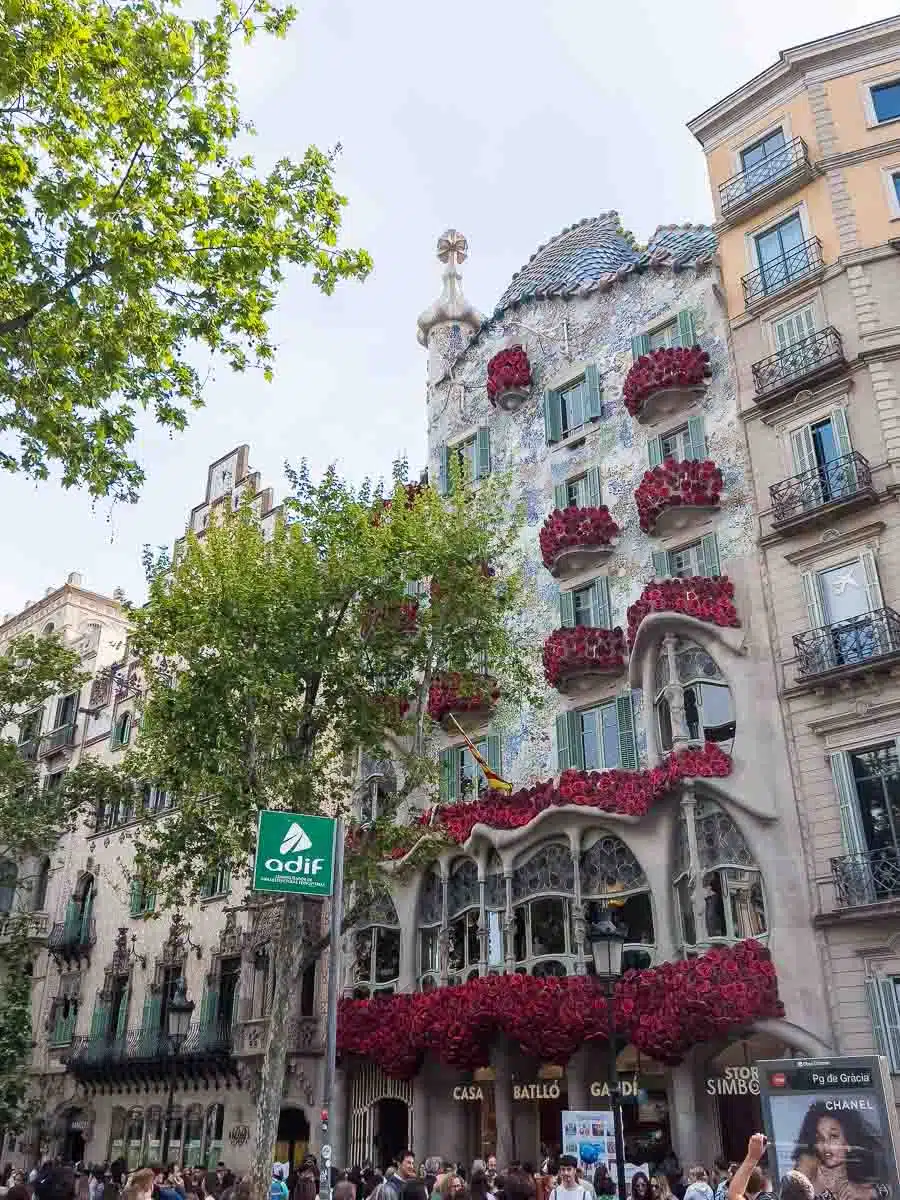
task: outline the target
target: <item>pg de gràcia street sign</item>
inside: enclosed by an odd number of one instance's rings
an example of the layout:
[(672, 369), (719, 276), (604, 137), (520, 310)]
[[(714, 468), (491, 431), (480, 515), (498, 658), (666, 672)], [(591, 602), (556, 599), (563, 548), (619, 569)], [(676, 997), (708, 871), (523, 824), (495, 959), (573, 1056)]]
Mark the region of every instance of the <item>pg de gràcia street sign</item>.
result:
[(336, 821), (330, 818), (272, 810), (261, 810), (258, 815), (257, 839), (252, 888), (260, 891), (317, 896), (332, 895), (334, 849)]

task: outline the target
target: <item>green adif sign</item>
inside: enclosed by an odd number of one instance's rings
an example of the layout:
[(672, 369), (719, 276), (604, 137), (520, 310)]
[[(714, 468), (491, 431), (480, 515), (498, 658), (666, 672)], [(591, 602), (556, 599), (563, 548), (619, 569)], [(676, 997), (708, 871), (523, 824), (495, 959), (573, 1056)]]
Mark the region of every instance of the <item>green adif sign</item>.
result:
[(330, 897), (332, 892), (334, 847), (336, 821), (330, 818), (263, 809), (259, 813), (253, 881), (254, 890)]

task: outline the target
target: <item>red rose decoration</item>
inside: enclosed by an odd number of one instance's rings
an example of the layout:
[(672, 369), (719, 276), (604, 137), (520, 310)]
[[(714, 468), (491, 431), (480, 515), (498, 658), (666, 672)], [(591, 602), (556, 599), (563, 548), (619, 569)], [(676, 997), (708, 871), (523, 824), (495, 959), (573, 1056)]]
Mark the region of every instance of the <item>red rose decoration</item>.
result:
[(591, 672), (598, 673), (618, 672), (625, 667), (625, 637), (621, 628), (608, 629), (580, 627), (562, 628), (552, 632), (544, 644), (543, 661), (545, 679), (550, 686), (559, 687), (570, 675)]
[(541, 812), (549, 808), (573, 804), (615, 814), (641, 817), (673, 787), (686, 778), (725, 778), (731, 773), (731, 759), (713, 742), (702, 747), (669, 754), (662, 765), (651, 770), (636, 771), (612, 770), (603, 772), (570, 770), (563, 771), (557, 781), (550, 779), (518, 790), (506, 796), (488, 790), (472, 801), (438, 806), (436, 810), (422, 815), (420, 823), (438, 828), (453, 841), (463, 845), (477, 823), (497, 829), (516, 829), (526, 826)]
[(718, 507), (723, 488), (723, 479), (721, 471), (713, 462), (706, 460), (687, 460), (677, 461), (670, 458), (646, 472), (634, 494), (642, 531), (652, 532), (661, 513), (667, 509), (681, 506)]
[(556, 509), (547, 518), (539, 534), (539, 540), (543, 563), (551, 572), (560, 553), (573, 548), (597, 548), (611, 546), (615, 537), (620, 533), (620, 528), (610, 515), (607, 506), (571, 507)]
[(681, 387), (699, 387), (711, 373), (709, 355), (699, 345), (689, 348), (665, 348), (656, 350), (642, 356), (633, 364), (626, 377), (623, 389), (623, 400), (631, 416), (638, 416), (647, 398), (659, 391)]
[(532, 382), (531, 370), (526, 351), (521, 345), (514, 345), (498, 353), (489, 361), (487, 369), (487, 392), (492, 405), (496, 405), (497, 399), (502, 393), (513, 390), (522, 391), (530, 389)]
[[(510, 1038), (528, 1055), (564, 1064), (586, 1039), (606, 1036), (607, 1026), (606, 997), (590, 977), (541, 978), (512, 974), (477, 978), (459, 986), (440, 988), (424, 993), (400, 994), (363, 1001), (342, 1000), (339, 1011), (338, 1051), (375, 1061), (391, 1077), (412, 1078), (425, 1056), (433, 1056), (451, 1067), (470, 1070), (488, 1065), (491, 1044), (501, 1035)], [(615, 988), (615, 1028), (646, 1056), (675, 1065), (694, 1044), (722, 1039), (758, 1020), (783, 1016), (776, 973), (767, 950), (754, 941), (745, 941), (728, 948), (715, 948), (702, 957), (626, 972)]]
[(627, 611), (629, 648), (633, 646), (638, 628), (645, 616), (652, 612), (680, 612), (721, 627), (740, 627), (740, 621), (733, 602), (734, 586), (726, 575), (711, 578), (701, 577), (675, 578), (655, 581), (644, 589), (640, 597)]
[(461, 713), (493, 708), (500, 696), (495, 680), (489, 676), (449, 672), (434, 679), (430, 685), (427, 708), (428, 714), (434, 722), (440, 722), (450, 713)]

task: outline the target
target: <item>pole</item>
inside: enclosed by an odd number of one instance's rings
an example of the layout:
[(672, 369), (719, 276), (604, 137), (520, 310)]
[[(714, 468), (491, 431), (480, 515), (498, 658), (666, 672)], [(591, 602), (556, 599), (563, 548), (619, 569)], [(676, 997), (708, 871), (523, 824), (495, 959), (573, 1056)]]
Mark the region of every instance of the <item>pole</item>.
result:
[[(326, 1045), (322, 1113), (322, 1140), (319, 1200), (331, 1200), (331, 1148), (328, 1132), (335, 1083), (338, 998), (340, 975), (340, 942), (343, 919), (343, 892), (344, 846), (343, 822), (338, 818), (335, 827), (332, 901), (331, 910), (327, 999)], [(334, 1113), (335, 1120), (344, 1120), (344, 1113)]]
[(609, 1057), (609, 1079), (610, 1101), (612, 1107), (614, 1128), (614, 1140), (616, 1149), (617, 1185), (619, 1200), (626, 1200), (626, 1189), (624, 1143), (617, 1063), (614, 1004), (615, 980), (608, 980), (606, 990)]
[(169, 1092), (167, 1104), (165, 1128), (165, 1145), (163, 1151), (163, 1167), (168, 1166), (168, 1158), (171, 1145), (171, 1131), (174, 1109), (174, 1097), (176, 1081), (176, 1062), (179, 1048), (175, 1046), (173, 1039)]

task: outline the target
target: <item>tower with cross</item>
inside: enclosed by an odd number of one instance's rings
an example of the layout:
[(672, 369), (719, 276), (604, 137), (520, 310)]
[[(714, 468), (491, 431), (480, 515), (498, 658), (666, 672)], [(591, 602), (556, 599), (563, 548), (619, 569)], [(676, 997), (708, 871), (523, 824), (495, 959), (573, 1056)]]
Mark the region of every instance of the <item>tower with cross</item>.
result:
[(434, 383), (446, 374), (454, 360), (465, 347), (482, 324), (483, 318), (464, 296), (459, 266), (467, 258), (468, 246), (465, 236), (456, 229), (448, 229), (438, 238), (437, 253), (438, 260), (445, 264), (440, 295), (417, 319), (417, 339), (428, 351), (428, 383)]

